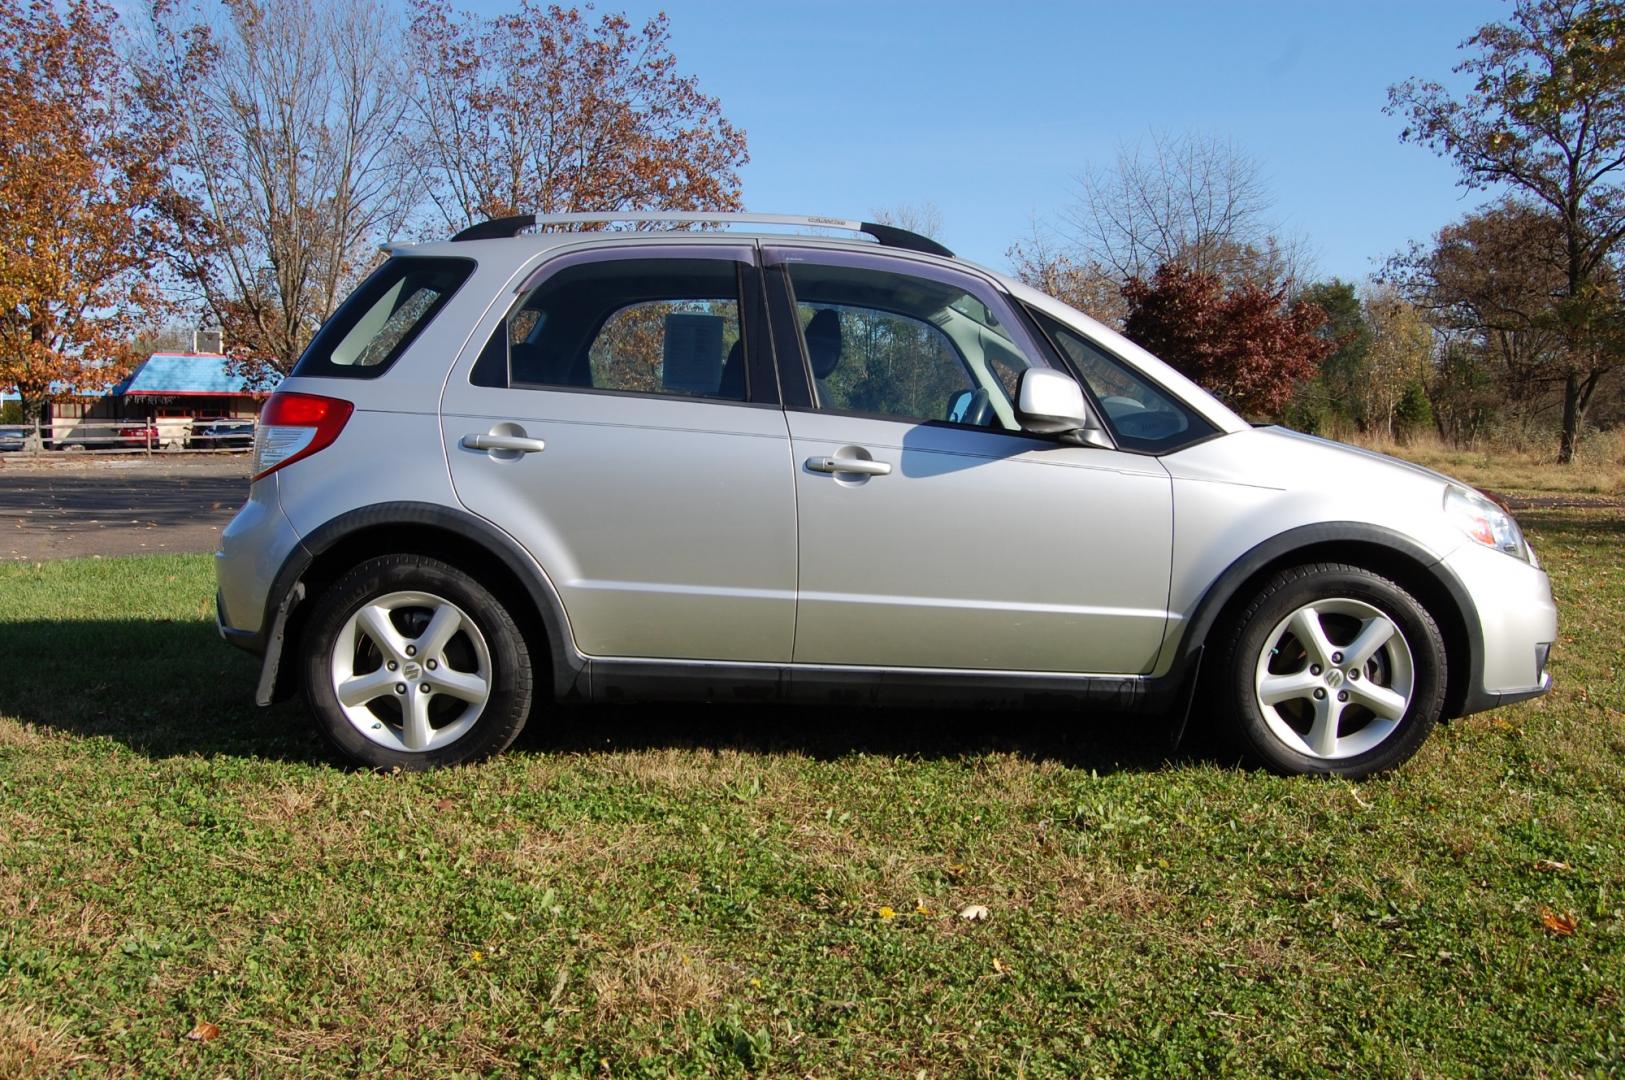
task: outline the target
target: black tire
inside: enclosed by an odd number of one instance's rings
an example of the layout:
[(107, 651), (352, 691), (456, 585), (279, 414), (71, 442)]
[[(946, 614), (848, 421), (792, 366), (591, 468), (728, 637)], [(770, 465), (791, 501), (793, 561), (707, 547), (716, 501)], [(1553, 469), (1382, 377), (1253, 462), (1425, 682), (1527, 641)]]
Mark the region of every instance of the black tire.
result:
[[(1217, 707), (1225, 731), (1246, 760), (1282, 775), (1316, 774), (1360, 778), (1393, 769), (1413, 756), (1441, 717), (1446, 685), (1446, 650), (1436, 622), (1415, 598), (1394, 582), (1368, 570), (1345, 564), (1323, 563), (1290, 567), (1272, 575), (1220, 633), (1207, 696)], [(1375, 744), (1346, 756), (1321, 756), (1304, 752), (1280, 733), (1283, 724), (1298, 732), (1305, 746), (1313, 740), (1313, 700), (1283, 700), (1268, 719), (1257, 680), (1261, 675), (1301, 668), (1318, 674), (1323, 668), (1311, 666), (1308, 648), (1301, 659), (1290, 655), (1296, 637), (1274, 637), (1278, 627), (1306, 605), (1368, 605), (1387, 618), (1399, 632), (1399, 640), (1379, 651), (1372, 667), (1362, 666), (1352, 682), (1340, 668), (1327, 676), (1344, 689), (1316, 689), (1312, 693), (1333, 697), (1364, 686), (1385, 689), (1380, 661), (1398, 670), (1409, 659), (1409, 701), (1397, 723), (1361, 706), (1357, 698), (1333, 733), (1357, 734), (1369, 727), (1365, 740), (1380, 738)], [(1325, 639), (1335, 646), (1350, 644), (1333, 636), (1332, 630), (1357, 624), (1357, 615), (1335, 616)]]
[[(348, 759), (365, 767), (416, 770), (478, 761), (506, 749), (522, 730), (532, 705), (534, 676), (528, 645), (510, 613), (478, 580), (450, 565), (422, 555), (388, 555), (361, 562), (315, 598), (300, 641), (305, 697), (319, 732)], [(340, 703), (335, 689), (334, 654), (340, 636), (350, 619), (372, 600), (403, 592), (422, 593), (445, 601), (459, 609), (476, 627), (486, 653), (488, 696), (465, 732), (447, 744), (419, 751), (392, 748), (364, 735)], [(382, 696), (378, 704), (364, 707), (377, 710), (378, 724), (388, 728), (392, 714), (398, 729), (401, 723), (398, 701), (392, 711)], [(472, 655), (474, 637), (460, 636), (446, 647), (448, 660), (453, 647)], [(410, 620), (418, 613), (408, 608), (393, 618)], [(425, 670), (413, 674), (427, 683), (436, 676)], [(357, 648), (377, 651), (376, 647), (364, 641)]]

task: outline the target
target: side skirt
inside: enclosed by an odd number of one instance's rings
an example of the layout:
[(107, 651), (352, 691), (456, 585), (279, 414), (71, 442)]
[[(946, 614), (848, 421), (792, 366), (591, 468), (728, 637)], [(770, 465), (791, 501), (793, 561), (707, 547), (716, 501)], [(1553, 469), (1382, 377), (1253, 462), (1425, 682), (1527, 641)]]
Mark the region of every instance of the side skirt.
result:
[(828, 665), (739, 664), (723, 662), (592, 658), (580, 674), (574, 689), (583, 697), (599, 702), (673, 701), (717, 703), (785, 703), (855, 707), (882, 706), (938, 706), (971, 709), (1087, 710), (1114, 713), (1166, 713), (1175, 707), (1186, 682), (1181, 671), (1161, 677), (935, 669), (897, 669)]

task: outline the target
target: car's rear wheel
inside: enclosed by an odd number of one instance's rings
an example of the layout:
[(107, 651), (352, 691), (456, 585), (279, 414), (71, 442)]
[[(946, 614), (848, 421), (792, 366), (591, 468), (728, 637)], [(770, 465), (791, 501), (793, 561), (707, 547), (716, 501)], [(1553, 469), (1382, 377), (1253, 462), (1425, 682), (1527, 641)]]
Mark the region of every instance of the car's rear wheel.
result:
[(1417, 600), (1394, 582), (1362, 568), (1339, 564), (1316, 564), (1288, 568), (1272, 576), (1233, 622), (1220, 654), (1221, 707), (1242, 752), (1258, 763), (1281, 774), (1324, 774), (1359, 777), (1395, 768), (1415, 753), (1439, 718), (1444, 700), (1446, 653), (1437, 624)]
[(303, 636), (306, 698), (320, 731), (346, 756), (365, 766), (419, 768), (473, 761), (495, 753), (509, 745), (523, 727), (531, 705), (533, 676), (527, 644), (510, 614), (482, 583), (452, 566), (421, 555), (391, 555), (362, 562), (317, 598)]

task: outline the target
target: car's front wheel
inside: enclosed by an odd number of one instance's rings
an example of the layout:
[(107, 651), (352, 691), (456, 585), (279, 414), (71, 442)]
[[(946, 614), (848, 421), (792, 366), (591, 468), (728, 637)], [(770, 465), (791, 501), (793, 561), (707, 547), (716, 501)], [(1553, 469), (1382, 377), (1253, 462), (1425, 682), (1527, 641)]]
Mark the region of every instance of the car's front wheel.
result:
[(1396, 583), (1370, 571), (1343, 564), (1315, 564), (1288, 568), (1273, 575), (1233, 622), (1220, 652), (1220, 705), (1243, 753), (1282, 775), (1316, 773), (1360, 777), (1394, 768), (1414, 754), (1440, 717), (1445, 695), (1446, 653), (1438, 625), (1418, 601)]
[(482, 583), (446, 563), (416, 554), (373, 558), (356, 566), (316, 599), (302, 638), (306, 698), (320, 731), (347, 757), (369, 767), (423, 768), (469, 762), (494, 754), (509, 745), (523, 727), (531, 705), (533, 677), (528, 647), (511, 615)]

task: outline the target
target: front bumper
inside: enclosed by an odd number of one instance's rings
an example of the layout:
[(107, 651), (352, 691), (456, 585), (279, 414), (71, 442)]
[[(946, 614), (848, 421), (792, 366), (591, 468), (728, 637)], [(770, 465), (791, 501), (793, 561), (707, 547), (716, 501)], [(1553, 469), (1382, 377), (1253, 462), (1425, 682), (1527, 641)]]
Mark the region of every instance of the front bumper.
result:
[(1546, 573), (1534, 565), (1475, 544), (1466, 544), (1446, 558), (1443, 564), (1456, 575), (1472, 599), (1479, 647), (1478, 675), (1466, 696), (1462, 713), (1472, 713), (1532, 698), (1547, 692), (1553, 682), (1547, 666), (1557, 635), (1557, 612)]

